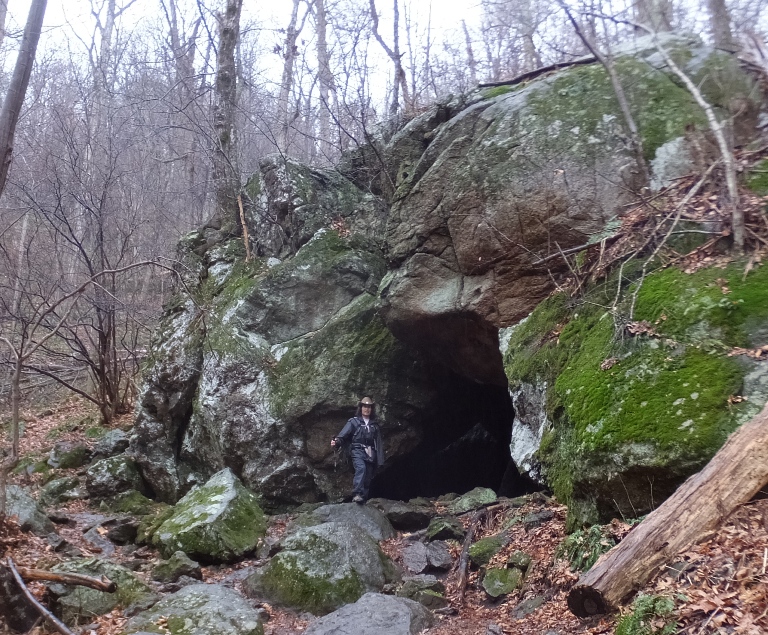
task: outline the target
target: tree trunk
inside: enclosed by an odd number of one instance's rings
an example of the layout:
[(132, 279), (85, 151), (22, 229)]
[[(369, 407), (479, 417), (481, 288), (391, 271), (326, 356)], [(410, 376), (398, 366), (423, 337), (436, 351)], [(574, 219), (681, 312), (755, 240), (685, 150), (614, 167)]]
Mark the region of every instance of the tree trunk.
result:
[(0, 523), (6, 516), (8, 474), (19, 464), (19, 440), (20, 436), (19, 425), (20, 395), (20, 378), (24, 359), (19, 351), (16, 351), (16, 356), (11, 384), (11, 445), (10, 454), (2, 458), (0, 462)]
[(379, 33), (378, 28), (379, 20), (377, 10), (375, 4), (375, 0), (369, 0), (370, 13), (372, 24), (372, 31), (375, 38), (392, 62), (394, 66), (394, 76), (392, 94), (392, 99), (389, 111), (391, 116), (395, 116), (399, 109), (399, 94), (401, 87), (403, 92), (403, 98), (406, 106), (410, 107), (411, 101), (405, 72), (403, 68), (399, 46), (399, 7), (398, 0), (394, 0), (393, 5), (394, 12), (393, 19), (393, 32), (394, 40), (392, 49), (388, 46)]
[(1, 48), (4, 41), (6, 30), (6, 20), (7, 16), (8, 0), (0, 0), (0, 46)]
[(240, 180), (237, 162), (237, 150), (235, 120), (237, 88), (235, 54), (238, 41), (242, 0), (227, 0), (225, 12), (217, 14), (219, 33), (219, 42), (215, 88), (216, 101), (213, 118), (216, 145), (213, 150), (213, 179), (215, 188), (216, 208), (215, 217), (219, 220), (224, 233), (238, 234), (240, 227), (237, 199), (240, 191)]
[(279, 126), (278, 133), (278, 146), (281, 153), (287, 154), (290, 141), (290, 130), (291, 116), (290, 99), (293, 83), (293, 73), (295, 61), (297, 54), (297, 41), (300, 30), (298, 26), (298, 13), (301, 0), (293, 0), (293, 5), (290, 21), (286, 31), (283, 54), (284, 60), (278, 107), (278, 122)]
[(474, 55), (470, 35), (465, 20), (462, 20), (462, 26), (465, 38), (465, 42), (467, 55), (467, 65), (470, 71), (470, 79), (473, 89), (478, 84), (477, 71), (477, 64)]
[(331, 95), (334, 89), (333, 77), (330, 65), (330, 55), (327, 43), (327, 19), (325, 5), (325, 0), (315, 0), (316, 16), (318, 75), (319, 97), (320, 101), (318, 118), (319, 130), (319, 149), (324, 162), (330, 164), (333, 157), (333, 147), (330, 136)]
[(24, 100), (40, 36), (47, 3), (47, 0), (33, 0), (30, 9), (15, 67), (5, 100), (0, 115), (0, 196), (4, 190), (12, 158), (13, 145), (16, 126)]
[(720, 524), (738, 506), (748, 501), (768, 483), (768, 405), (761, 413), (735, 431), (703, 470), (690, 478), (665, 502), (629, 533), (625, 539), (601, 558), (591, 570), (584, 574), (568, 595), (568, 606), (573, 613), (582, 617), (614, 611), (652, 578), (664, 564), (695, 543), (700, 536)]
[(725, 0), (707, 0), (707, 6), (710, 16), (710, 24), (714, 40), (716, 46), (728, 50), (735, 50), (736, 47), (731, 28), (731, 20)]
[(636, 18), (638, 22), (656, 32), (668, 31), (672, 31), (672, 15), (673, 11), (672, 0), (639, 0), (636, 5)]

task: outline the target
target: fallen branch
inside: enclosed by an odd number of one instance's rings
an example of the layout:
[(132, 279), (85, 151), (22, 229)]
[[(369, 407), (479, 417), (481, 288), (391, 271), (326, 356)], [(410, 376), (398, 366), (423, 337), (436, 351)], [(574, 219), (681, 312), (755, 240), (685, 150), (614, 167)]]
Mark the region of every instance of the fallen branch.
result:
[(55, 582), (72, 585), (85, 586), (100, 591), (110, 593), (114, 593), (117, 589), (117, 584), (104, 576), (97, 578), (81, 574), (71, 573), (58, 573), (44, 570), (21, 567), (16, 567), (22, 578), (26, 580), (37, 580)]
[(584, 575), (568, 594), (568, 607), (577, 616), (586, 617), (615, 611), (639, 589), (643, 587), (663, 566), (699, 540), (703, 534), (717, 526), (739, 506), (747, 502), (768, 483), (768, 405), (761, 413), (735, 431), (702, 471), (688, 479), (671, 497), (631, 531), (625, 539), (598, 560), (594, 567)]
[(488, 513), (488, 509), (481, 509), (474, 514), (471, 520), (464, 542), (458, 565), (458, 570), (459, 574), (458, 581), (458, 601), (461, 606), (463, 604), (466, 588), (468, 575), (469, 547), (471, 546), (475, 531), (484, 516)]
[(12, 559), (8, 556), (7, 561), (7, 566), (11, 571), (17, 584), (28, 601), (39, 611), (43, 618), (50, 622), (55, 629), (63, 635), (74, 635), (74, 633), (35, 598), (26, 586), (14, 564)]

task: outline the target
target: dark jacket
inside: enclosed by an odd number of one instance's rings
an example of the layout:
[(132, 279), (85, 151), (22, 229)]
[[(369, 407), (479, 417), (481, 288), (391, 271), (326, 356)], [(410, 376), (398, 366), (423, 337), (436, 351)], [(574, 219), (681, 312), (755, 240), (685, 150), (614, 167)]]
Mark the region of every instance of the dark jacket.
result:
[(366, 435), (364, 420), (360, 417), (355, 416), (349, 419), (342, 430), (337, 437), (341, 439), (346, 443), (354, 444), (369, 445), (373, 446), (377, 464), (382, 465), (385, 458), (380, 428), (376, 419), (370, 419), (369, 430)]

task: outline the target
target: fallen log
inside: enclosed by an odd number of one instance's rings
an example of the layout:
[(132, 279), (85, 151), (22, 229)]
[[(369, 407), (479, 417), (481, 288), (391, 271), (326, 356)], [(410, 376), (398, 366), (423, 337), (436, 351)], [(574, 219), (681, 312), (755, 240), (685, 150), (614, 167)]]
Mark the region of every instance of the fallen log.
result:
[(601, 557), (570, 591), (568, 598), (568, 608), (577, 616), (586, 617), (615, 611), (658, 572), (663, 565), (694, 544), (704, 534), (718, 525), (740, 505), (748, 501), (768, 483), (768, 405), (761, 413), (735, 431), (702, 471), (690, 477), (668, 500), (652, 512), (617, 545)]
[(84, 586), (103, 592), (114, 593), (117, 589), (117, 584), (105, 577), (97, 578), (83, 574), (69, 573), (58, 573), (50, 571), (16, 566), (21, 577), (25, 580), (32, 580), (56, 582), (66, 584)]

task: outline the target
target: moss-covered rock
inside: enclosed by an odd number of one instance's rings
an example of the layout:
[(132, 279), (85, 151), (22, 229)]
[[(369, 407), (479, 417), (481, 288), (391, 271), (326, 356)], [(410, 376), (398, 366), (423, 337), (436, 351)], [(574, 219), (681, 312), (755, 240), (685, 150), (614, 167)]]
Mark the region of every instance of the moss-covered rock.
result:
[(57, 504), (61, 502), (83, 498), (88, 495), (81, 486), (80, 479), (76, 477), (63, 477), (47, 482), (41, 489), (39, 499), (40, 504), (44, 506), (48, 506)]
[(195, 584), (183, 588), (175, 594), (165, 597), (150, 610), (139, 614), (129, 620), (123, 632), (126, 635), (134, 633), (155, 633), (169, 635), (219, 635), (223, 633), (230, 635), (263, 635), (263, 626), (258, 612), (251, 607), (250, 603), (236, 592), (223, 586), (210, 584)]
[(152, 513), (157, 506), (156, 503), (139, 492), (135, 490), (129, 490), (103, 500), (100, 502), (100, 509), (115, 513), (125, 513), (137, 516), (145, 516)]
[(202, 579), (202, 572), (199, 563), (192, 560), (183, 552), (177, 550), (169, 559), (158, 562), (152, 570), (152, 579), (162, 582), (175, 582), (182, 576), (186, 576), (198, 579)]
[[(612, 314), (602, 307), (610, 307), (617, 291), (613, 280), (591, 291), (586, 304), (557, 295), (546, 301), (511, 336), (504, 364), (512, 388), (523, 382), (547, 385), (545, 410), (551, 425), (537, 453), (547, 480), (559, 498), (569, 504), (569, 521), (572, 528), (620, 514), (631, 518), (652, 509), (683, 480), (709, 460), (733, 428), (756, 413), (767, 398), (761, 369), (752, 361), (727, 355), (734, 346), (763, 345), (768, 326), (768, 269), (761, 267), (744, 278), (744, 266), (737, 263), (725, 270), (702, 270), (689, 276), (671, 267), (648, 276), (637, 294), (635, 318), (646, 323), (652, 334), (617, 338)], [(732, 404), (734, 394), (746, 397), (744, 403)], [(603, 365), (610, 358), (616, 363)]]
[(465, 532), (463, 525), (456, 517), (436, 517), (431, 520), (426, 531), (426, 536), (428, 540), (462, 540), (464, 536)]
[(214, 475), (205, 485), (195, 487), (174, 507), (172, 512), (154, 532), (151, 540), (167, 557), (178, 550), (205, 561), (224, 562), (231, 561), (253, 551), (266, 532), (266, 519), (255, 495), (244, 487), (228, 468)]
[(473, 565), (477, 567), (485, 567), (495, 555), (507, 544), (508, 540), (504, 535), (497, 535), (480, 539), (472, 544), (469, 548), (469, 556)]
[(105, 576), (117, 585), (116, 593), (108, 593), (81, 586), (73, 586), (56, 584), (51, 586), (51, 591), (56, 597), (56, 612), (64, 622), (71, 625), (107, 613), (116, 608), (126, 608), (130, 606), (149, 608), (160, 598), (155, 592), (128, 569), (99, 558), (88, 558), (67, 561), (53, 567), (52, 571), (75, 573), (98, 577)]
[(497, 496), (495, 492), (489, 488), (477, 487), (451, 502), (448, 506), (448, 511), (452, 514), (461, 514), (480, 507), (486, 505), (496, 502)]
[(481, 584), (486, 593), (492, 598), (498, 598), (504, 595), (511, 593), (522, 585), (523, 575), (519, 569), (513, 568), (492, 568), (487, 570), (482, 580)]
[(80, 443), (62, 441), (55, 444), (51, 450), (48, 464), (52, 467), (62, 469), (72, 469), (81, 467), (87, 463), (91, 456), (91, 452), (88, 447)]
[(282, 550), (261, 569), (246, 580), (245, 587), (251, 593), (265, 596), (273, 601), (317, 614), (328, 613), (346, 604), (353, 603), (368, 591), (380, 591), (387, 582), (394, 581), (397, 575), (393, 565), (380, 549), (374, 540), (356, 526), (342, 523), (327, 523), (299, 530), (282, 541)]
[(21, 487), (14, 485), (8, 485), (6, 488), (6, 513), (10, 516), (16, 516), (22, 530), (26, 531), (30, 531), (40, 536), (45, 536), (54, 531), (55, 527), (35, 500)]
[(125, 491), (134, 490), (141, 492), (146, 492), (146, 486), (135, 462), (125, 454), (100, 460), (90, 466), (86, 472), (86, 487), (90, 495), (95, 498), (106, 498)]

